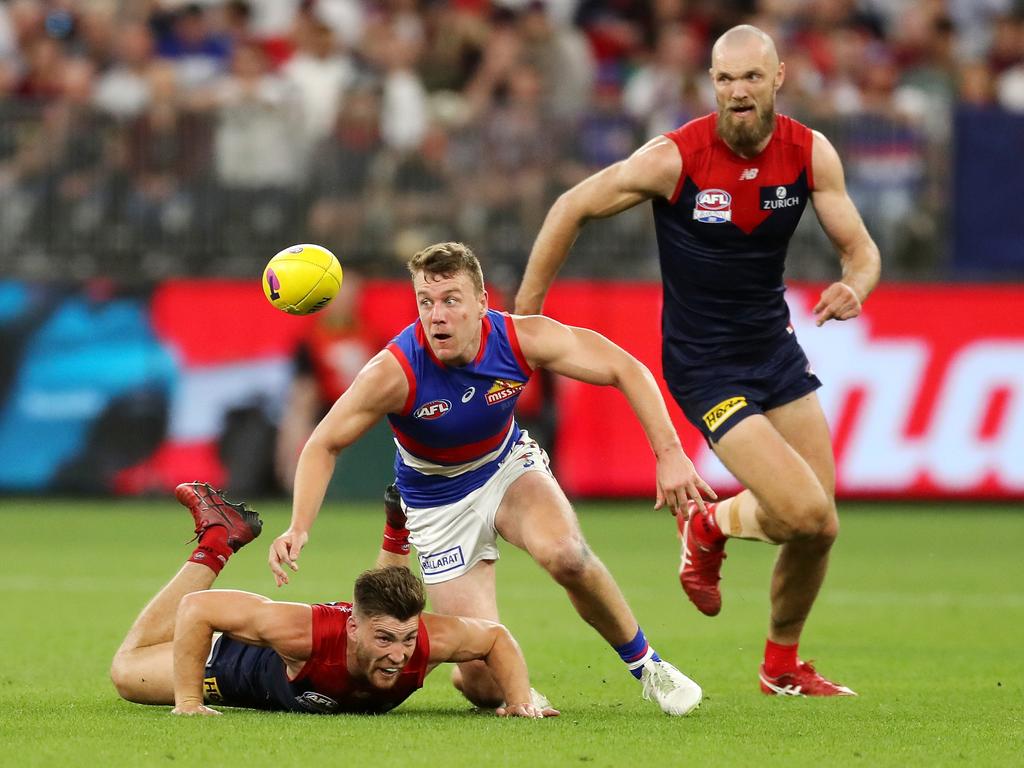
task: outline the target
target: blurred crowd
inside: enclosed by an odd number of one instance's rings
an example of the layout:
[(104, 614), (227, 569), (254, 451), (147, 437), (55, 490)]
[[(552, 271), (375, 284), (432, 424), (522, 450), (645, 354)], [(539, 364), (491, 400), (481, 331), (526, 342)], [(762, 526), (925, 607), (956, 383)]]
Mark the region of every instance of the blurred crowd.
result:
[[(463, 239), (485, 258), (490, 276), (512, 282), (518, 276), (547, 208), (560, 191), (639, 146), (645, 139), (714, 109), (708, 71), (711, 42), (734, 23), (754, 23), (774, 36), (788, 70), (778, 109), (826, 132), (844, 157), (849, 189), (886, 256), (889, 277), (941, 277), (947, 231), (950, 132), (955, 109), (1024, 110), (1024, 4), (1010, 0), (211, 0), (8, 0), (0, 5), (0, 258), (8, 274), (158, 278), (169, 274), (252, 275), (276, 250), (293, 242), (320, 242), (370, 274), (394, 274), (415, 249), (438, 240)], [(568, 267), (575, 274), (628, 277), (657, 275), (648, 210), (644, 207), (587, 228)], [(794, 239), (791, 275), (815, 279), (834, 269), (835, 260), (811, 220)]]

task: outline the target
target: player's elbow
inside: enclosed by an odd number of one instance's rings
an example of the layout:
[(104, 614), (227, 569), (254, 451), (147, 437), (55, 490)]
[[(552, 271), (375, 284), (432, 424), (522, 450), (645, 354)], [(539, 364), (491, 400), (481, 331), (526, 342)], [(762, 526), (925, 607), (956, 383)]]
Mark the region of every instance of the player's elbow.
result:
[(491, 649), (506, 647), (517, 647), (517, 644), (512, 634), (504, 624), (496, 623), (491, 626), (490, 632), (492, 637)]
[(301, 454), (311, 457), (321, 457), (334, 458), (340, 453), (343, 447), (326, 432), (318, 427), (308, 439), (303, 448)]
[(175, 620), (175, 631), (176, 635), (184, 629), (208, 622), (206, 618), (206, 605), (209, 593), (202, 591), (187, 594), (180, 601), (177, 610)]
[(512, 634), (504, 624), (494, 623), (488, 627), (489, 642), (487, 651), (481, 658), (488, 667), (504, 667), (510, 664), (517, 657), (521, 657), (522, 653), (517, 642)]
[(621, 348), (615, 348), (615, 354), (609, 356), (610, 360), (609, 371), (611, 379), (610, 384), (625, 393), (644, 391), (648, 394), (653, 393), (660, 397), (658, 384), (652, 373), (644, 364)]
[(594, 214), (587, 209), (582, 188), (578, 186), (569, 189), (560, 195), (550, 209), (549, 217), (554, 220), (566, 222), (577, 227), (581, 226)]

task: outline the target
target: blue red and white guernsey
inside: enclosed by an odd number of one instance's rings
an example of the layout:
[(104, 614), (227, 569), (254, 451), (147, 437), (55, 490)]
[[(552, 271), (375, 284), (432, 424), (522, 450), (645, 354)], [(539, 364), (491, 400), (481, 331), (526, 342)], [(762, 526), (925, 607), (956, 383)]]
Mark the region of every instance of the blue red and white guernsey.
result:
[(776, 115), (774, 132), (766, 148), (754, 158), (745, 159), (734, 153), (716, 133), (717, 114), (711, 113), (665, 135), (676, 144), (682, 159), (682, 172), (671, 199), (654, 199), (653, 206), (664, 287), (663, 321), (663, 368), (669, 381), (693, 366), (763, 360), (770, 356), (790, 335), (789, 313), (784, 298), (783, 270), (787, 247), (814, 187), (812, 164), (812, 131), (784, 115)]
[(520, 429), (514, 418), (514, 407), (532, 372), (521, 350), (511, 316), (489, 309), (482, 321), (481, 344), (476, 359), (461, 367), (447, 366), (436, 358), (419, 320), (406, 328), (386, 346), (403, 368), (409, 384), (409, 395), (400, 413), (388, 415), (397, 448), (394, 473), (401, 497), (409, 507), (424, 509), (454, 503), (485, 484), (520, 437)]

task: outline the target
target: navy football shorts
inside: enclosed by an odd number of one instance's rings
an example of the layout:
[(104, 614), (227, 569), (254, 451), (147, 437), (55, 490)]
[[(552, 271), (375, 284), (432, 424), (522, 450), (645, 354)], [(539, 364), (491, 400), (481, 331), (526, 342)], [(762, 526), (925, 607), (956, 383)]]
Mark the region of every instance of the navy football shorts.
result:
[(670, 391), (689, 421), (700, 430), (709, 444), (716, 442), (743, 419), (795, 401), (820, 387), (822, 383), (811, 370), (807, 357), (793, 336), (788, 336), (785, 342), (766, 359), (750, 363), (737, 362), (692, 366), (667, 381)]
[(289, 686), (283, 660), (272, 649), (249, 645), (222, 635), (214, 641), (205, 669), (204, 680), (204, 699), (208, 703), (237, 707), (278, 710), (295, 708), (289, 705), (294, 699)]

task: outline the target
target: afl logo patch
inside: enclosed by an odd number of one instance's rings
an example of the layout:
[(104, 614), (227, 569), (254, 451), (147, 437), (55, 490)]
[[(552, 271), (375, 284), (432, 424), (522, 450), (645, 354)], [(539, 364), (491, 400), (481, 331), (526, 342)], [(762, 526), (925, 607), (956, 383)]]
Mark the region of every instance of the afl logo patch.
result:
[(693, 215), (694, 220), (706, 223), (723, 223), (731, 221), (731, 195), (723, 189), (707, 189), (699, 192), (696, 197)]
[(415, 410), (413, 414), (415, 418), (427, 420), (433, 420), (442, 417), (451, 410), (451, 405), (450, 401), (443, 399), (438, 399), (426, 403)]

